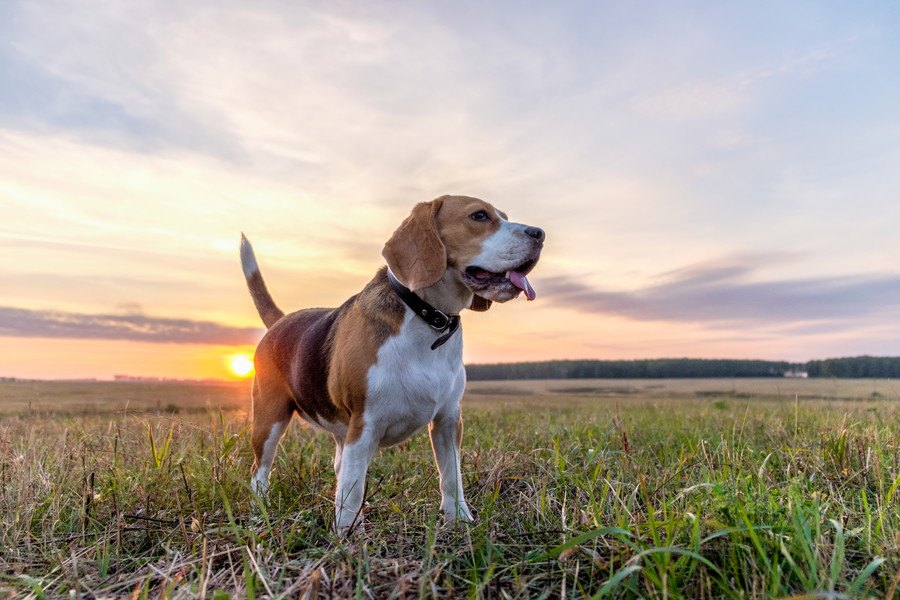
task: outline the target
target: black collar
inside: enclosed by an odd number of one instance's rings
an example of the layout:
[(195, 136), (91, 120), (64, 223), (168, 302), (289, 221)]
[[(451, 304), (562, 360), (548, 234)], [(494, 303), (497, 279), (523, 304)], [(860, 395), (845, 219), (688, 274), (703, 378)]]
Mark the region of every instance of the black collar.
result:
[(431, 345), (431, 349), (435, 350), (449, 340), (459, 327), (461, 317), (457, 314), (447, 314), (437, 309), (422, 299), (399, 281), (388, 269), (387, 277), (392, 287), (406, 305), (412, 309), (414, 313), (422, 319), (432, 328), (439, 332), (446, 332)]

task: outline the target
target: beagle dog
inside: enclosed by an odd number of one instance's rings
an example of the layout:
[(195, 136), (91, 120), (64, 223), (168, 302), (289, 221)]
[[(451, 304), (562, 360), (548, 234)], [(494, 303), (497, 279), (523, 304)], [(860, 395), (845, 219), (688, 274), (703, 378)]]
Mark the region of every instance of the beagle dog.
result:
[(330, 432), (336, 444), (334, 467), (337, 476), (335, 529), (343, 537), (357, 520), (362, 503), (368, 466), (378, 448), (398, 444), (427, 424), (440, 479), (441, 507), (449, 520), (473, 521), (464, 497), (459, 452), (463, 429), (460, 406), (466, 380), (463, 364), (459, 313), (463, 308), (485, 311), (495, 302), (507, 302), (523, 292), (530, 301), (536, 296), (526, 276), (539, 260), (545, 235), (542, 229), (508, 221), (506, 214), (481, 199), (461, 196), (445, 196), (416, 205), (385, 245), (382, 253), (387, 263), (361, 291), (337, 308), (309, 308), (285, 315), (275, 304), (263, 281), (250, 243), (242, 235), (241, 260), (250, 293), (267, 331), (256, 349), (252, 401), (252, 443), (255, 459), (252, 485), (259, 495), (265, 492), (279, 440), (295, 413), (313, 427)]

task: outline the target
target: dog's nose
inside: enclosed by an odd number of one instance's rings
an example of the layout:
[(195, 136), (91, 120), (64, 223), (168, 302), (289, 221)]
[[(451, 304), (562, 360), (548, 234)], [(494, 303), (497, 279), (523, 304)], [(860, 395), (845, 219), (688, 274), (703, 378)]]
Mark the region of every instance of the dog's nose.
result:
[(527, 227), (525, 230), (526, 235), (538, 241), (543, 241), (545, 236), (545, 232), (541, 229), (536, 227)]

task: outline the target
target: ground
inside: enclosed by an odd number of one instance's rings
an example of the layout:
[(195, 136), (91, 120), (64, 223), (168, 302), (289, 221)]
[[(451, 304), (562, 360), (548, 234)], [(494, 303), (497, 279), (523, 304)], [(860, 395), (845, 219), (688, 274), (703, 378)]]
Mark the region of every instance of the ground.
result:
[(464, 482), (477, 524), (445, 525), (440, 514), (436, 473), (425, 433), (377, 455), (370, 470), (363, 524), (346, 543), (331, 534), (334, 482), (331, 438), (293, 424), (279, 453), (267, 502), (256, 501), (249, 488), (251, 457), (247, 422), (248, 384), (0, 383), (0, 594), (41, 597), (488, 597), (495, 598), (588, 597), (699, 598), (842, 597), (900, 598), (900, 381), (724, 380), (601, 380), (472, 382), (465, 397)]

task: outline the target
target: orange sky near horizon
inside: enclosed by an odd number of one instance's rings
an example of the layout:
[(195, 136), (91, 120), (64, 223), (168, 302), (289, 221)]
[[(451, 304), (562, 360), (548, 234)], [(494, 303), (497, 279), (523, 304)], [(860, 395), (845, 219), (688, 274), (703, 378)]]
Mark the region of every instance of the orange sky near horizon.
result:
[[(643, 324), (638, 327), (624, 319), (611, 319), (604, 324), (604, 331), (598, 334), (588, 319), (592, 330), (577, 343), (573, 343), (571, 333), (585, 317), (577, 314), (564, 315), (564, 321), (549, 308), (541, 308), (539, 299), (532, 303), (518, 300), (484, 314), (467, 312), (463, 316), (465, 332), (464, 359), (467, 364), (585, 358), (618, 359), (636, 359), (652, 357), (677, 357), (732, 358), (736, 355), (730, 332), (723, 332), (717, 337), (705, 335), (701, 326), (667, 326), (656, 323)], [(120, 375), (154, 378), (240, 380), (230, 367), (231, 358), (240, 354), (252, 357), (255, 345), (228, 345), (157, 343), (123, 340), (109, 340), (0, 337), (0, 362), (4, 367), (1, 376), (29, 379), (69, 379), (92, 378), (108, 380)], [(748, 353), (739, 357), (781, 360), (791, 352), (790, 340), (764, 333), (751, 340), (749, 335), (741, 341)], [(653, 342), (638, 344), (634, 339), (652, 335)], [(559, 330), (547, 329), (547, 320), (559, 324)], [(823, 343), (833, 343), (833, 336), (827, 336)], [(533, 277), (535, 287), (539, 286), (539, 278)], [(803, 361), (807, 358), (797, 357), (789, 360)], [(823, 354), (812, 358), (823, 358), (831, 355)]]

